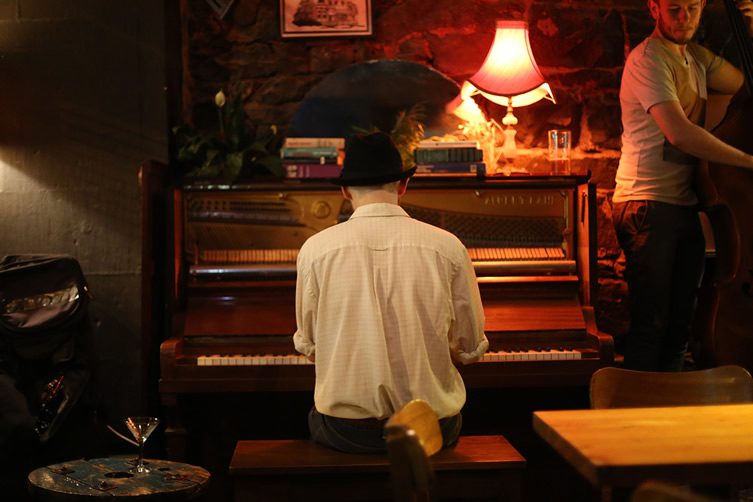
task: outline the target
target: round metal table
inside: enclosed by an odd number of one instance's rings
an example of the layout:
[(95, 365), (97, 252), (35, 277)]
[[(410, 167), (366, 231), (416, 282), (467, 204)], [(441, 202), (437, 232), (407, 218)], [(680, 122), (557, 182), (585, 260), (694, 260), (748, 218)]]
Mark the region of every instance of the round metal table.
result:
[(136, 463), (134, 456), (117, 456), (106, 458), (83, 459), (51, 465), (34, 470), (28, 475), (29, 491), (35, 500), (54, 501), (127, 499), (131, 497), (140, 501), (169, 500), (188, 500), (201, 494), (208, 485), (210, 473), (203, 468), (183, 463), (162, 460), (144, 459), (151, 472), (139, 474), (128, 472)]

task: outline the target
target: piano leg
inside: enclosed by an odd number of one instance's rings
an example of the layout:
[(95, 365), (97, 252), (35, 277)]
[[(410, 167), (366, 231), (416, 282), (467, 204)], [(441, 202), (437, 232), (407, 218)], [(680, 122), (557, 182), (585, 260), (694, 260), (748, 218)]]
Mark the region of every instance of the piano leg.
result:
[(167, 458), (174, 461), (186, 461), (186, 451), (187, 431), (181, 422), (178, 404), (177, 395), (172, 393), (161, 393), (161, 399), (166, 426), (165, 433), (165, 443)]

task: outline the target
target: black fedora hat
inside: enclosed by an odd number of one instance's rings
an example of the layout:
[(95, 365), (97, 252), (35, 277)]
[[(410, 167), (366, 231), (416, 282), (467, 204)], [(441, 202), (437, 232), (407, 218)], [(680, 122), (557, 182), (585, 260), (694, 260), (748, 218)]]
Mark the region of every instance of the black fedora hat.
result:
[(400, 154), (389, 136), (381, 131), (367, 134), (355, 134), (349, 138), (346, 146), (344, 164), (340, 176), (333, 181), (338, 185), (345, 186), (360, 186), (379, 185), (400, 180), (412, 176), (415, 171), (415, 166), (404, 171)]

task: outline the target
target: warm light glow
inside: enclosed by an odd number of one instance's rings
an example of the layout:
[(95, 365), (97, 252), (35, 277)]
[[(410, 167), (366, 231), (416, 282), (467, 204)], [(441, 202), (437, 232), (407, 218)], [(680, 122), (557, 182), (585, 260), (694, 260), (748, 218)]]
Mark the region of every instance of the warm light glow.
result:
[(445, 109), (447, 113), (451, 113), (463, 120), (470, 123), (485, 122), (486, 119), (483, 113), (471, 96), (477, 91), (467, 80), (463, 85), (459, 94), (451, 101), (446, 105)]
[(497, 96), (512, 97), (533, 91), (546, 82), (537, 66), (530, 47), (527, 24), (522, 21), (498, 21), (494, 41), (481, 68), (470, 79), (470, 83), (480, 91), (486, 94)]
[[(515, 142), (515, 127), (518, 122), (512, 111), (514, 107), (526, 106), (545, 98), (555, 102), (551, 89), (544, 79), (536, 63), (531, 50), (528, 33), (527, 23), (520, 21), (497, 21), (495, 37), (485, 60), (481, 67), (462, 88), (461, 93), (463, 97), (480, 94), (489, 100), (507, 108), (507, 113), (502, 122), (506, 127), (504, 131), (505, 140), (503, 150), (506, 159), (511, 160), (517, 156), (517, 148)], [(497, 159), (496, 154), (492, 158)]]
[(505, 106), (510, 105), (514, 107), (520, 107), (527, 106), (545, 98), (553, 102), (556, 102), (554, 98), (550, 87), (548, 83), (544, 83), (535, 89), (526, 93), (510, 97), (502, 96), (498, 96), (480, 91), (477, 92), (489, 100), (500, 105)]

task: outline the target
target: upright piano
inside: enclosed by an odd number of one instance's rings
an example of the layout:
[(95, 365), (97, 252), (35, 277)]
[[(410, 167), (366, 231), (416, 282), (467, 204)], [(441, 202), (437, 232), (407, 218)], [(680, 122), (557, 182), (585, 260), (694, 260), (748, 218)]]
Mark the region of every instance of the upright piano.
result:
[[(161, 343), (159, 391), (168, 419), (168, 448), (178, 453), (179, 418), (175, 408), (181, 394), (313, 391), (315, 366), (294, 351), (292, 336), (295, 330), (295, 260), (302, 243), (311, 235), (348, 219), (353, 209), (332, 183), (309, 180), (288, 180), (222, 187), (194, 184), (172, 190), (173, 231), (171, 336)], [(476, 271), (485, 311), (490, 350), (481, 362), (459, 368), (468, 388), (481, 388), (586, 385), (593, 371), (614, 361), (612, 337), (599, 332), (594, 320), (595, 262), (595, 188), (584, 175), (547, 177), (463, 178), (414, 178), (400, 204), (411, 216), (454, 233), (468, 249)]]

